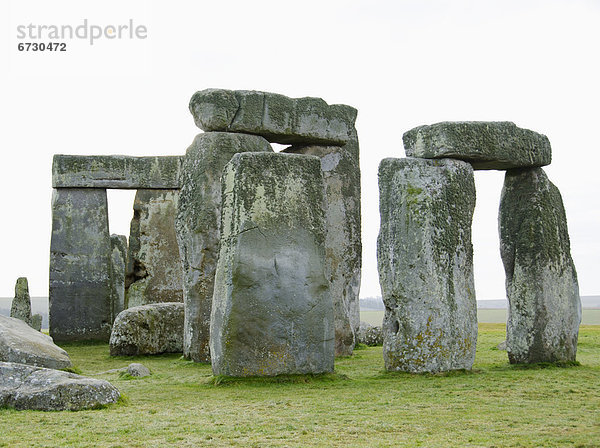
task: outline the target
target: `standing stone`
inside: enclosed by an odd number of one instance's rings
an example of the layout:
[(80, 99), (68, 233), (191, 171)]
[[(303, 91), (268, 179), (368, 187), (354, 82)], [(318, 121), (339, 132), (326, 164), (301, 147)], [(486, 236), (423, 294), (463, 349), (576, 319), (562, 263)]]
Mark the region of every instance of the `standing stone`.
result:
[(127, 252), (127, 240), (126, 236), (113, 234), (111, 237), (111, 255), (113, 279), (112, 313), (114, 319), (124, 309), (125, 297), (125, 272)]
[(507, 330), (507, 351), (511, 363), (528, 363), (566, 361), (575, 361), (579, 326), (581, 319), (581, 306), (576, 272), (570, 253), (570, 244), (565, 211), (559, 190), (549, 180), (542, 168), (507, 171), (500, 204), (499, 225), (501, 254), (506, 274), (506, 285), (509, 307)]
[(214, 375), (243, 376), (263, 376), (331, 372), (334, 366), (334, 339), (333, 304), (325, 271), (325, 244), (324, 189), (319, 159), (310, 156), (276, 153), (242, 153), (234, 156), (223, 172), (222, 238), (214, 291), (210, 339), (212, 367)]
[(11, 308), (10, 317), (19, 319), (31, 326), (32, 322), (31, 303), (28, 286), (28, 281), (26, 277), (21, 277), (17, 279), (15, 287), (15, 294)]
[(134, 202), (134, 214), (130, 227), (130, 232), (126, 274), (126, 308), (153, 303), (174, 302), (183, 302), (183, 272), (175, 230), (175, 219), (179, 194), (177, 190), (137, 190)]
[(209, 345), (210, 317), (216, 266), (219, 251), (221, 196), (221, 175), (224, 167), (234, 154), (241, 152), (273, 151), (270, 145), (263, 137), (241, 134), (210, 132), (197, 135), (186, 153), (181, 174), (181, 187), (176, 219), (176, 229), (184, 275), (184, 292), (185, 314), (184, 337), (184, 356), (197, 362), (210, 362)]
[(359, 312), (359, 297), (362, 247), (361, 242), (360, 170), (358, 160), (346, 147), (330, 146), (314, 146), (296, 147), (292, 146), (284, 151), (287, 152), (318, 156), (321, 161), (321, 169), (323, 173), (327, 205), (325, 213), (326, 219), (326, 237), (325, 242), (327, 277), (329, 281), (334, 307), (335, 339), (335, 356), (347, 356), (352, 354), (360, 321)]
[(98, 340), (108, 341), (111, 329), (112, 311), (111, 246), (108, 223), (108, 214), (106, 189), (76, 189), (62, 188), (53, 190), (52, 203), (52, 228), (50, 258), (49, 312), (50, 326), (50, 335), (57, 341)]
[(37, 331), (41, 331), (43, 319), (42, 315), (38, 313), (32, 315), (32, 322), (31, 327)]
[(451, 159), (427, 160), (410, 159), (385, 159), (380, 164), (379, 175), (381, 227), (378, 242), (378, 268), (385, 310), (383, 325), (384, 340), (383, 351), (386, 369), (413, 372), (435, 372), (459, 369), (470, 369), (474, 361), (477, 335), (477, 315), (473, 273), (473, 256), (471, 238), (471, 224), (475, 203), (475, 190), (472, 166), (468, 163)]

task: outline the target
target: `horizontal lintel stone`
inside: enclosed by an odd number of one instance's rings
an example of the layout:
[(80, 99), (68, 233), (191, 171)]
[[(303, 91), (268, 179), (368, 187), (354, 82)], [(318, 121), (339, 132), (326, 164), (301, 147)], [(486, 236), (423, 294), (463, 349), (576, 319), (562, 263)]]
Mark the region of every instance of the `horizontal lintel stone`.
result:
[(551, 144), (546, 136), (527, 129), (520, 128), (511, 122), (464, 121), (465, 122), (442, 122), (431, 125), (419, 126), (408, 131), (403, 136), (403, 142), (407, 156), (429, 159), (440, 158), (453, 158), (470, 162), (475, 170), (503, 170), (524, 167), (539, 167), (551, 164)]
[(340, 104), (328, 105), (323, 99), (314, 97), (292, 98), (282, 95), (268, 92), (218, 89), (207, 89), (195, 93), (191, 98), (189, 107), (197, 126), (204, 131), (238, 132), (259, 135), (271, 142), (283, 144), (324, 144), (343, 145), (352, 139), (355, 134), (354, 125), (358, 111), (350, 106)]
[(52, 178), (52, 188), (98, 188), (131, 189), (179, 189), (179, 176), (183, 156), (160, 156), (138, 157), (115, 155), (83, 156), (79, 155), (55, 155), (53, 159)]

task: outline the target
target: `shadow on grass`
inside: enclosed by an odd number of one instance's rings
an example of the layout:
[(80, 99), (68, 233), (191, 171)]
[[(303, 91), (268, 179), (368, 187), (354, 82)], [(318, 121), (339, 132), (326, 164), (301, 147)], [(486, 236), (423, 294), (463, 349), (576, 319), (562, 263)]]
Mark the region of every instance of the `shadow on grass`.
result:
[(207, 383), (214, 386), (243, 385), (254, 386), (258, 386), (276, 384), (297, 384), (320, 383), (330, 383), (350, 380), (348, 376), (336, 373), (325, 373), (321, 374), (308, 374), (282, 375), (263, 377), (233, 377), (221, 375), (217, 375), (210, 378)]

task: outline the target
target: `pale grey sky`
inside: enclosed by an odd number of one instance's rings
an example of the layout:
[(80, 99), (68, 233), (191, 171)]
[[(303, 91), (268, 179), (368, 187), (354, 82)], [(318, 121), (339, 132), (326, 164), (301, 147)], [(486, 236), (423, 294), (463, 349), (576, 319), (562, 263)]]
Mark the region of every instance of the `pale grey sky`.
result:
[[(384, 157), (404, 157), (401, 134), (414, 126), (448, 120), (507, 120), (547, 135), (553, 146), (553, 162), (546, 172), (563, 194), (571, 235), (572, 253), (579, 275), (581, 294), (600, 294), (600, 191), (598, 130), (600, 95), (600, 1), (493, 1), (294, 1), (138, 1), (13, 0), (0, 6), (1, 43), (0, 86), (2, 218), (0, 222), (1, 259), (0, 296), (12, 296), (17, 276), (29, 276), (31, 295), (47, 296), (50, 225), (51, 161), (54, 153), (153, 155), (182, 154), (198, 132), (186, 105), (194, 91), (210, 87), (264, 90), (292, 96), (318, 96), (330, 103), (347, 103), (359, 109), (357, 124), (360, 139), (363, 198), (363, 262), (362, 297), (379, 295), (375, 249), (379, 224), (377, 178), (377, 166)], [(497, 210), (503, 176), (502, 172), (477, 172), (477, 206), (474, 220), (475, 278), (478, 298), (504, 298), (504, 274), (498, 251)], [(101, 25), (120, 24), (133, 20), (148, 27), (147, 40), (101, 40), (90, 46), (86, 41), (69, 41), (66, 53), (35, 53), (17, 52), (16, 28), (19, 24), (78, 25), (84, 20)], [(132, 193), (110, 193), (111, 232), (128, 234)]]

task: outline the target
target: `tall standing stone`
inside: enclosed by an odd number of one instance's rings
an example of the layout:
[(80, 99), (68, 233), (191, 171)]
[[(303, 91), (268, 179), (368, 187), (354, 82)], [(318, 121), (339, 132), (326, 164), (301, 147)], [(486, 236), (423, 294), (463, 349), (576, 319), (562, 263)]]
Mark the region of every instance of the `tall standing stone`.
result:
[(210, 319), (215, 273), (219, 250), (221, 198), (221, 176), (223, 169), (235, 153), (241, 152), (272, 151), (270, 144), (263, 138), (251, 135), (216, 132), (208, 132), (197, 136), (186, 152), (181, 173), (181, 187), (176, 220), (176, 229), (184, 275), (184, 293), (185, 313), (184, 336), (184, 356), (197, 362), (210, 362), (209, 344)]
[(127, 237), (124, 235), (119, 235), (113, 234), (111, 237), (111, 251), (112, 273), (113, 286), (112, 307), (113, 319), (124, 309), (125, 299), (125, 271), (127, 255)]
[(360, 325), (359, 306), (359, 297), (361, 266), (361, 233), (360, 172), (358, 159), (351, 150), (345, 147), (333, 146), (311, 146), (297, 147), (291, 146), (285, 152), (318, 156), (320, 158), (324, 181), (326, 197), (326, 237), (325, 242), (327, 277), (329, 281), (334, 307), (335, 337), (335, 356), (351, 355), (355, 344), (355, 336)]
[(575, 361), (579, 326), (581, 318), (581, 306), (576, 272), (570, 253), (570, 244), (565, 212), (560, 192), (549, 180), (542, 168), (507, 170), (501, 198), (499, 222), (501, 256), (505, 267), (507, 296), (509, 301), (509, 311), (507, 327), (507, 351), (511, 363), (527, 363), (565, 361)]
[(324, 189), (319, 159), (310, 156), (276, 153), (242, 153), (234, 156), (223, 172), (222, 238), (215, 283), (211, 322), (211, 360), (214, 375), (235, 376), (267, 376), (283, 374), (332, 372), (334, 364), (333, 304), (325, 271), (325, 244)]
[(31, 303), (28, 286), (28, 281), (26, 277), (21, 277), (17, 279), (15, 287), (15, 295), (11, 307), (10, 317), (19, 319), (31, 326), (32, 322)]
[(477, 330), (476, 302), (473, 275), (473, 256), (471, 238), (471, 225), (475, 202), (475, 190), (472, 166), (468, 163), (450, 159), (428, 160), (410, 159), (384, 159), (379, 166), (379, 179), (381, 226), (378, 241), (378, 268), (385, 309), (383, 326), (384, 340), (383, 352), (386, 369), (413, 372), (434, 372), (471, 368), (475, 357)]
[(111, 246), (108, 222), (108, 214), (106, 189), (79, 189), (61, 188), (53, 190), (52, 205), (52, 229), (50, 255), (49, 314), (50, 322), (50, 335), (57, 341), (84, 340), (108, 340), (110, 336), (112, 317), (112, 279)]
[(175, 229), (175, 219), (179, 194), (178, 190), (153, 190), (145, 189), (137, 191), (134, 202), (134, 214), (130, 227), (129, 245), (127, 258), (126, 279), (126, 308), (153, 303), (174, 302), (183, 302), (183, 271)]

